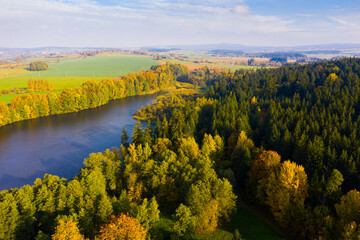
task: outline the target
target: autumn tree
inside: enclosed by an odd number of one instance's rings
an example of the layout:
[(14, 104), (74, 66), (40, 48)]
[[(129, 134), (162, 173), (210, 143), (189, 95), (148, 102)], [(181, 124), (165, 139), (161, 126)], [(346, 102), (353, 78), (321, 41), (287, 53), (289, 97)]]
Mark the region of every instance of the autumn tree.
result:
[(110, 220), (106, 225), (102, 226), (99, 235), (96, 237), (100, 240), (146, 240), (147, 230), (141, 226), (137, 219), (136, 219), (124, 214), (120, 214), (119, 216), (112, 216)]
[(35, 62), (31, 62), (29, 65), (29, 70), (32, 71), (39, 71), (48, 70), (48, 66), (47, 63), (46, 63), (42, 61), (33, 61)]
[(251, 167), (248, 173), (249, 178), (248, 183), (253, 193), (260, 202), (260, 203), (265, 204), (266, 200), (266, 186), (267, 182), (266, 181), (280, 163), (281, 157), (276, 152), (272, 151), (262, 151), (252, 162)]
[(290, 208), (294, 206), (303, 207), (305, 200), (308, 195), (308, 187), (307, 176), (303, 167), (289, 161), (285, 161), (267, 178), (260, 180), (265, 186), (266, 199), (265, 203), (269, 206), (275, 218), (278, 222), (284, 226), (288, 226), (291, 222), (291, 217), (289, 213)]
[(77, 226), (77, 224), (74, 220), (70, 218), (71, 219), (59, 219), (58, 224), (55, 230), (55, 232), (52, 236), (52, 240), (83, 240), (85, 239), (83, 235), (80, 232)]

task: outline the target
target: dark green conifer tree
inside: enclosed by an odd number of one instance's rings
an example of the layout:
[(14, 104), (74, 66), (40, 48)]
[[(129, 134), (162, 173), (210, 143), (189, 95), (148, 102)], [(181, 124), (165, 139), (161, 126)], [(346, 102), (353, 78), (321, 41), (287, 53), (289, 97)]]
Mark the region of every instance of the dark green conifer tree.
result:
[(141, 122), (138, 120), (136, 124), (133, 129), (132, 138), (132, 143), (138, 144), (142, 144), (143, 142), (143, 132)]
[(125, 126), (125, 125), (124, 123), (123, 128), (121, 135), (121, 144), (125, 146), (123, 147), (126, 147), (126, 149), (129, 145), (129, 141), (128, 143), (129, 137), (127, 133)]

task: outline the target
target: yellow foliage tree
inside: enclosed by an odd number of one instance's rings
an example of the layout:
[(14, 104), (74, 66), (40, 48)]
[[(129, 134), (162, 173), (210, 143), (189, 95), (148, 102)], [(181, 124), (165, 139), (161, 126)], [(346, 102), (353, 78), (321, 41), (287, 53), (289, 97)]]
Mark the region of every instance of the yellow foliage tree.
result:
[(265, 204), (266, 200), (266, 194), (265, 190), (267, 183), (267, 179), (269, 178), (270, 174), (274, 172), (276, 167), (280, 164), (281, 156), (274, 151), (266, 151), (264, 150), (252, 161), (251, 168), (248, 174), (249, 176), (249, 183), (251, 188), (252, 188), (254, 193), (260, 202), (260, 203)]
[(52, 239), (55, 240), (83, 240), (85, 239), (83, 235), (81, 235), (76, 222), (72, 219), (67, 220), (61, 219), (59, 219), (58, 224), (58, 225), (56, 228), (55, 232), (52, 236)]
[(332, 83), (336, 81), (339, 77), (334, 73), (331, 73), (327, 78), (325, 81), (325, 82)]
[(112, 216), (108, 224), (101, 227), (100, 234), (96, 237), (100, 240), (145, 240), (146, 238), (147, 230), (141, 226), (137, 219), (136, 219), (124, 214), (117, 216)]
[(180, 147), (179, 145), (179, 150), (183, 152), (187, 157), (192, 158), (196, 158), (200, 153), (199, 147), (194, 138), (193, 137), (189, 137), (187, 138), (183, 138), (179, 139)]
[(307, 176), (304, 167), (296, 164), (289, 161), (284, 161), (275, 171), (270, 174), (269, 178), (261, 180), (262, 184), (266, 184), (265, 192), (267, 197), (266, 199), (266, 203), (270, 208), (275, 218), (280, 224), (287, 227), (291, 220), (289, 217), (289, 211), (292, 206), (304, 206), (305, 199), (308, 195), (308, 187)]
[(218, 225), (218, 204), (216, 200), (211, 200), (209, 203), (204, 206), (205, 211), (201, 211), (196, 217), (196, 230), (198, 233), (213, 232), (215, 231)]

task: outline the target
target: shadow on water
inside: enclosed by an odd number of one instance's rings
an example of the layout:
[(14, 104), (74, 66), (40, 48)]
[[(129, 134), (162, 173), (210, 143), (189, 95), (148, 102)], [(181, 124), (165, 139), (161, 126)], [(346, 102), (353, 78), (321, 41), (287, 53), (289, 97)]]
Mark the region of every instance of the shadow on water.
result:
[(131, 135), (131, 131), (136, 122), (131, 116), (139, 109), (151, 103), (159, 94), (153, 94), (151, 95), (138, 96), (112, 101), (107, 104), (94, 109), (84, 110), (80, 112), (40, 118), (19, 122), (0, 128), (0, 190), (18, 187), (27, 184), (32, 184), (36, 178), (41, 178), (46, 173), (57, 175), (60, 177), (71, 178), (75, 176), (83, 165), (84, 158), (93, 152), (101, 152), (109, 148), (120, 145), (123, 123), (125, 125), (129, 135)]

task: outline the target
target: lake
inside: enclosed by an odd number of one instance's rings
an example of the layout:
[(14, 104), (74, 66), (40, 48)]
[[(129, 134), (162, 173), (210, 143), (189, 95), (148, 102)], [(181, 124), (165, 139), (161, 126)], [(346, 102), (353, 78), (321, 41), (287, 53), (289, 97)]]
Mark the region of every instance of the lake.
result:
[(92, 152), (102, 152), (111, 147), (119, 147), (121, 143), (121, 134), (124, 123), (130, 138), (132, 129), (136, 122), (131, 116), (139, 109), (151, 103), (159, 94), (152, 94), (150, 95), (136, 96), (112, 101), (105, 105), (92, 109), (84, 110), (79, 112), (40, 118), (18, 122), (0, 128), (0, 190), (8, 189), (18, 187), (27, 184), (32, 185), (36, 178), (42, 178), (45, 173), (56, 175), (66, 178), (73, 178), (79, 171), (83, 164), (84, 159)]

